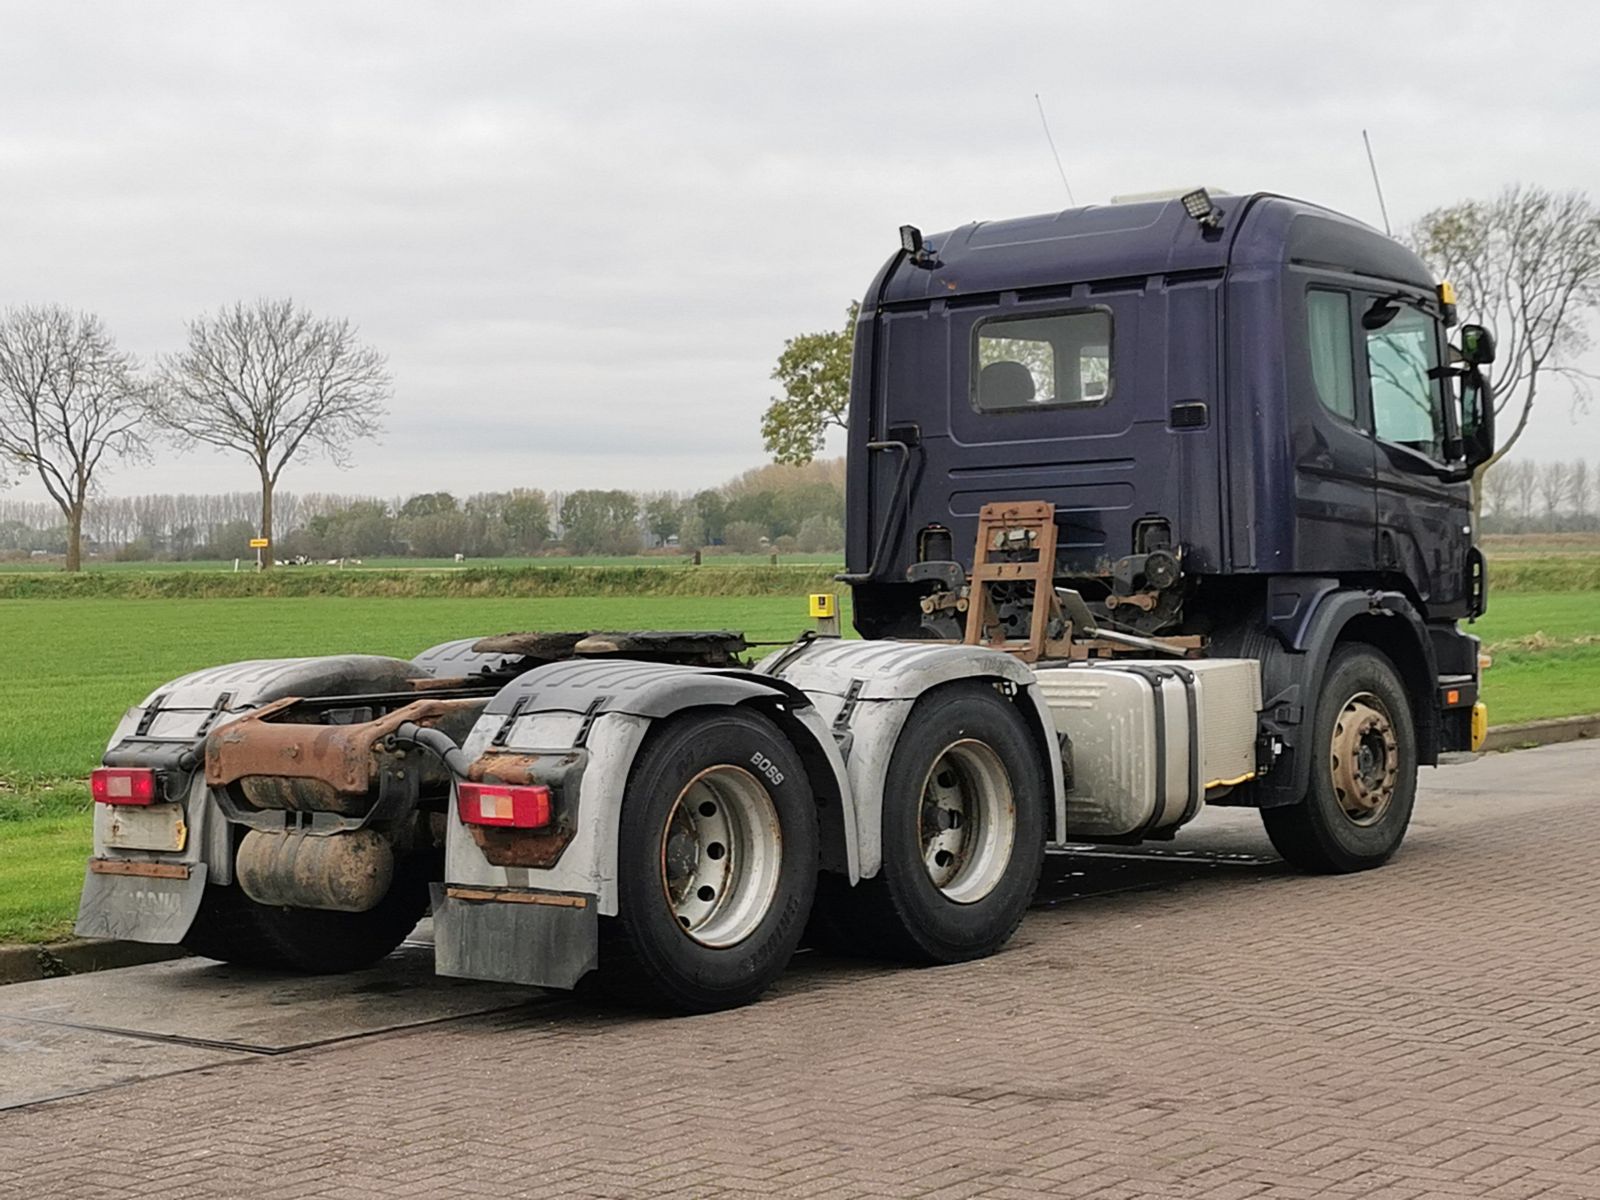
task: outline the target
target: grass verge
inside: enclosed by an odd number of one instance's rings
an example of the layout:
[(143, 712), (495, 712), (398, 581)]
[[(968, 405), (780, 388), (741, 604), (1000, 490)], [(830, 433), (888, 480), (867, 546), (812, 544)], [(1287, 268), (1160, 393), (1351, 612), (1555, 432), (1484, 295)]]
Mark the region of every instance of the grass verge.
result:
[(86, 860), (92, 845), (90, 803), (87, 788), (79, 782), (37, 781), (21, 795), (0, 793), (0, 942), (47, 942), (70, 935)]

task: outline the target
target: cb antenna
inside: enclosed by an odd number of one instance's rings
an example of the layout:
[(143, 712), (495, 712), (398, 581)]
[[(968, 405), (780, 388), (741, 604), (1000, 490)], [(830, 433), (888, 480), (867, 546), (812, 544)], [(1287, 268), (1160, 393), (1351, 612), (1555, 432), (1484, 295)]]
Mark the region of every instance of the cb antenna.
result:
[(1041, 121), (1048, 143), (1071, 206), (1075, 208), (1076, 203), (1048, 124), (1039, 94), (1035, 92), (1035, 98)]
[(1392, 236), (1392, 232), (1377, 167), (1370, 140), (1367, 130), (1363, 129), (1362, 135), (1365, 146), (1374, 185), (1383, 220), (1386, 235)]

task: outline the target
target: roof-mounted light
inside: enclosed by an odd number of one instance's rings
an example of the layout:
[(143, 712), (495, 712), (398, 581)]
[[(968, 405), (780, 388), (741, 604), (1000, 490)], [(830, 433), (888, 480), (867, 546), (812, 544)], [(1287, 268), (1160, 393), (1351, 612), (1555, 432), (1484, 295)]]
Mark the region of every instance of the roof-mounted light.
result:
[(931, 268), (940, 265), (935, 254), (935, 248), (926, 245), (921, 232), (917, 227), (908, 224), (900, 227), (901, 248), (912, 263), (918, 267)]
[(1207, 189), (1199, 188), (1184, 194), (1181, 198), (1181, 202), (1188, 216), (1198, 222), (1202, 227), (1210, 229), (1220, 226), (1222, 214), (1213, 201)]

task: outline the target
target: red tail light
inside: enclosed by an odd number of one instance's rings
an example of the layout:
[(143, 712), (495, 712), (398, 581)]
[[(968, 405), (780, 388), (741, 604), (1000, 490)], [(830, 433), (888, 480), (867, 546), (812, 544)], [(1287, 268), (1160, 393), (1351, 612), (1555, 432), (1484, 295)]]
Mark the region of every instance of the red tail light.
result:
[(525, 829), (536, 829), (548, 826), (552, 818), (551, 793), (548, 787), (541, 785), (504, 785), (462, 782), (457, 784), (457, 809), (461, 821), (467, 824)]
[(101, 767), (91, 773), (91, 791), (94, 801), (105, 804), (122, 805), (151, 805), (158, 797), (157, 775), (154, 770), (147, 768), (119, 768)]

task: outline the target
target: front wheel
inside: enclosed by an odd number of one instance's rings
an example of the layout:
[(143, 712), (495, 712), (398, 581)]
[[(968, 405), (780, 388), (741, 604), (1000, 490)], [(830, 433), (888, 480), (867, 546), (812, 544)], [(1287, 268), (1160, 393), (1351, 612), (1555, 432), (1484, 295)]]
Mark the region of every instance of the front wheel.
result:
[(801, 761), (776, 725), (755, 711), (718, 709), (693, 712), (672, 719), (655, 732), (632, 771), (622, 806), (618, 846), (619, 913), (604, 927), (600, 966), (601, 984), (616, 997), (643, 999), (680, 1012), (711, 1012), (752, 1002), (778, 977), (796, 949), (814, 901), (818, 863), (817, 806)]
[(1311, 780), (1305, 798), (1298, 804), (1261, 810), (1262, 821), (1275, 849), (1294, 866), (1316, 873), (1347, 873), (1381, 866), (1401, 847), (1414, 805), (1418, 766), (1417, 743), (1410, 702), (1397, 672), (1386, 655), (1368, 646), (1351, 644), (1337, 648), (1329, 663), (1313, 725)]

